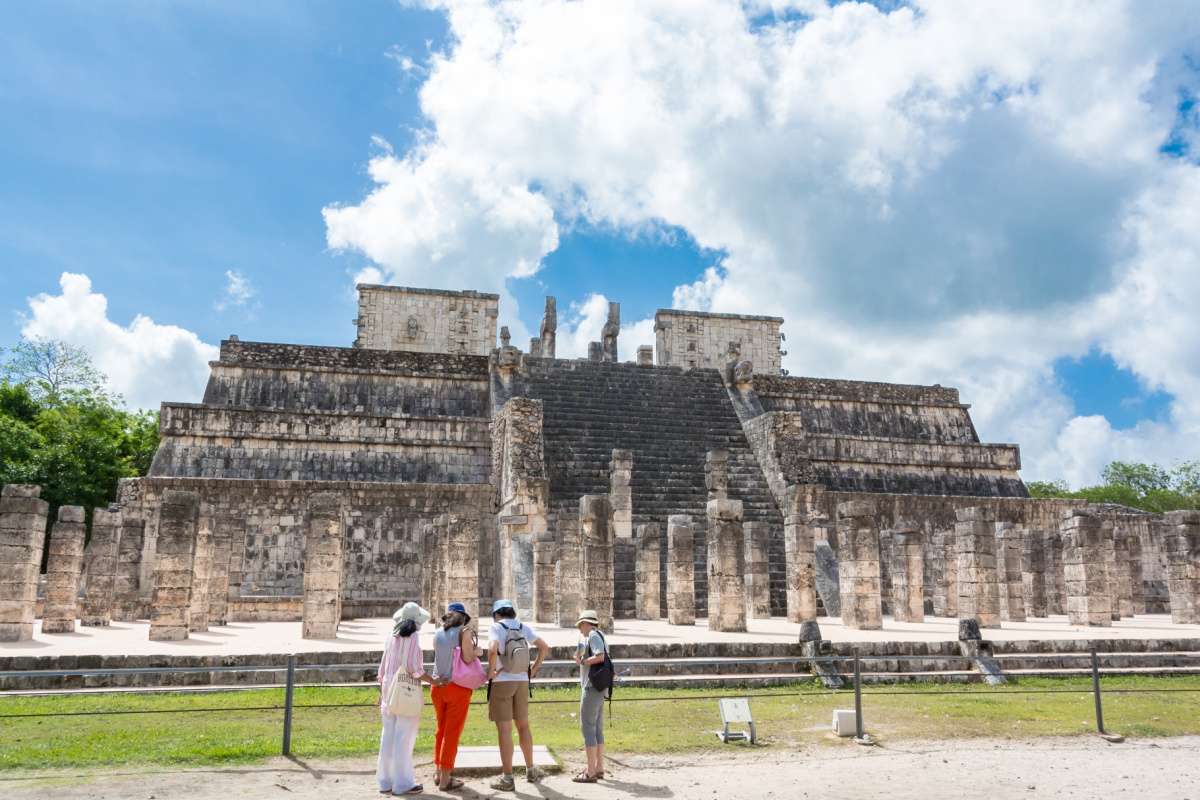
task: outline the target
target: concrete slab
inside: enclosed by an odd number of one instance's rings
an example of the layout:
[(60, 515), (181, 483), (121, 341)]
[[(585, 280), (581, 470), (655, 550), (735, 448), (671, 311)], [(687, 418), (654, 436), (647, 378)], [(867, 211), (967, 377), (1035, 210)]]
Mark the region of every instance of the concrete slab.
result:
[[(492, 770), (498, 772), (503, 769), (498, 746), (472, 746), (468, 747), (459, 747), (455, 761), (455, 770), (481, 771)], [(545, 745), (534, 745), (533, 749), (534, 765), (541, 767), (557, 769), (559, 764)], [(515, 753), (514, 762), (519, 768), (524, 765), (523, 759), (518, 749)]]

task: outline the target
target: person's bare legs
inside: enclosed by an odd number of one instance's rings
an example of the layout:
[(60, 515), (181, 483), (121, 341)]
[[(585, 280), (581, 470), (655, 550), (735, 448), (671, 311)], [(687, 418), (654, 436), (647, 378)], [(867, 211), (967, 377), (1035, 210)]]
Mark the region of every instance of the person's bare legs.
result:
[[(525, 763), (527, 768), (532, 767), (534, 763), (533, 754), (533, 740), (528, 718), (515, 721), (517, 727), (519, 744), (522, 751)], [(511, 771), (512, 749), (511, 734), (510, 732), (508, 771)]]
[(599, 746), (585, 746), (587, 762), (587, 773), (589, 777), (595, 777), (599, 772), (597, 752)]
[(604, 773), (604, 743), (602, 742), (596, 746), (596, 753), (595, 770), (594, 774), (598, 775)]
[[(506, 775), (513, 775), (513, 759), (514, 747), (512, 735), (512, 721), (496, 722), (498, 737), (498, 742), (502, 764), (502, 772)], [(526, 760), (532, 760), (532, 743), (530, 739), (529, 755)], [(525, 743), (522, 737), (522, 749), (525, 750)], [(525, 725), (525, 730), (528, 731), (527, 719)]]

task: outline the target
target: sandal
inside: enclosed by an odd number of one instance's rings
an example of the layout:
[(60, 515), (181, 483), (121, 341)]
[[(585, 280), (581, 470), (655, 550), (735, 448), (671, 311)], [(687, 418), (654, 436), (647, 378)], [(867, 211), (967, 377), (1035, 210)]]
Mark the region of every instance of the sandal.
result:
[(406, 795), (411, 794), (419, 794), (423, 793), (423, 785), (419, 784), (410, 789), (405, 791), (401, 793)]
[(572, 782), (583, 783), (593, 783), (598, 781), (598, 777), (590, 775), (586, 770), (582, 771), (572, 778)]
[(445, 787), (439, 787), (439, 791), (447, 792), (461, 790), (465, 784), (462, 780), (452, 778)]

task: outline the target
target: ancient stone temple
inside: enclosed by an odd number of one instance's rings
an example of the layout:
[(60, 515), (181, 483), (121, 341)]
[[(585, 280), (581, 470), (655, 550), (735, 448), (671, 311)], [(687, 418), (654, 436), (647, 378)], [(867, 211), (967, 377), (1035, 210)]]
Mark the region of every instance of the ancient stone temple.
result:
[[(917, 620), (928, 597), (939, 615), (968, 614), (998, 624), (994, 524), (1004, 522), (1006, 609), (1013, 618), (1029, 603), (1039, 611), (1043, 590), (1024, 592), (1022, 569), (1036, 564), (1053, 614), (1063, 565), (1051, 543), (1061, 515), (1084, 501), (1030, 499), (1021, 479), (1018, 446), (981, 443), (956, 389), (788, 376), (782, 368), (783, 319), (659, 309), (653, 343), (620, 341), (620, 304), (612, 303), (602, 333), (585, 359), (558, 358), (556, 302), (548, 297), (538, 335), (524, 350), (499, 323), (498, 294), (361, 285), (353, 339), (347, 348), (223, 340), (200, 403), (163, 403), (160, 446), (147, 477), (122, 481), (117, 504), (106, 513), (98, 597), (112, 597), (111, 619), (150, 615), (154, 638), (172, 639), (225, 622), (303, 619), (308, 636), (336, 635), (338, 618), (390, 615), (404, 601), (464, 602), (473, 615), (499, 597), (511, 598), (524, 618), (572, 626), (581, 608), (594, 607), (605, 621), (637, 616), (737, 630), (768, 613), (802, 623), (831, 612), (866, 628), (878, 626), (883, 604)], [(1165, 611), (1170, 587), (1190, 589), (1193, 536), (1176, 534), (1165, 551), (1161, 522), (1109, 507), (1104, 518), (1138, 560), (1121, 575), (1141, 574), (1145, 586), (1121, 588), (1122, 603)], [(46, 522), (33, 492), (10, 486), (0, 506), (1, 543), (24, 565), (41, 549), (28, 533)], [(0, 590), (14, 603), (0, 623), (7, 637), (26, 635), (29, 569), (15, 566), (0, 577)], [(89, 625), (107, 617), (88, 595)]]

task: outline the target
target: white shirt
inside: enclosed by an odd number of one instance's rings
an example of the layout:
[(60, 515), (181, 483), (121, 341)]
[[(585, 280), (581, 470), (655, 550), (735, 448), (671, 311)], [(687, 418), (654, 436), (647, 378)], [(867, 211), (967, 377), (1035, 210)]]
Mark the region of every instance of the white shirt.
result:
[[(501, 652), (507, 639), (507, 630), (516, 631), (517, 619), (506, 619), (492, 623), (489, 629), (488, 636), (489, 649), (492, 642), (497, 642)], [(522, 631), (530, 650), (530, 663), (532, 664), (536, 657), (536, 649), (533, 644), (540, 638), (526, 623), (519, 623)], [(502, 661), (497, 657), (497, 665), (501, 670), (494, 680), (496, 682), (511, 681), (527, 681), (529, 677), (527, 673), (511, 673), (503, 671)]]

